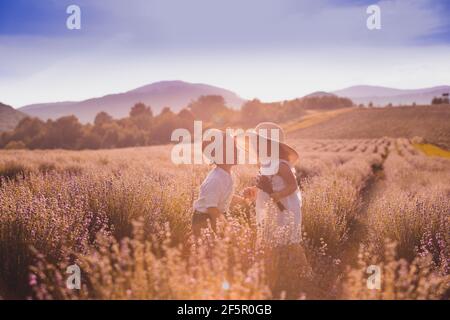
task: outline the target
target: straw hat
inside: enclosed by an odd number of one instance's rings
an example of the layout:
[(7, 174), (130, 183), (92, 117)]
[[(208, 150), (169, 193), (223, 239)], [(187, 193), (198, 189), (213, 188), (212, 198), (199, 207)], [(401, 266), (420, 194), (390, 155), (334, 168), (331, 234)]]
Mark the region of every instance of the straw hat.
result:
[[(237, 142), (238, 146), (244, 149), (249, 152), (257, 152), (258, 144), (262, 139), (267, 139), (267, 144), (265, 145), (270, 145), (272, 141), (278, 142), (279, 148), (279, 155), (284, 154), (289, 162), (289, 163), (293, 164), (299, 159), (299, 154), (292, 147), (285, 143), (285, 135), (284, 131), (280, 126), (275, 123), (271, 122), (262, 122), (257, 125), (253, 130), (247, 131), (247, 133), (239, 135), (237, 138)], [(255, 140), (258, 142), (256, 146), (252, 144), (250, 148), (246, 142), (241, 139), (243, 138), (245, 139), (244, 135), (251, 136), (256, 135), (258, 139)], [(273, 132), (278, 132), (278, 138), (276, 135), (272, 137)]]

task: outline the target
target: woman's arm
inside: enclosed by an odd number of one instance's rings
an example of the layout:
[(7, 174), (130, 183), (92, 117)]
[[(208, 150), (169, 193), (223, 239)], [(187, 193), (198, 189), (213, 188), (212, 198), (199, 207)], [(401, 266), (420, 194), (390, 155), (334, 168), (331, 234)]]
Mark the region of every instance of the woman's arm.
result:
[(279, 167), (278, 175), (282, 178), (285, 183), (286, 187), (283, 189), (277, 192), (275, 192), (270, 195), (272, 199), (276, 202), (290, 195), (296, 191), (297, 191), (298, 187), (297, 182), (295, 176), (291, 170), (291, 168), (285, 163), (281, 163)]

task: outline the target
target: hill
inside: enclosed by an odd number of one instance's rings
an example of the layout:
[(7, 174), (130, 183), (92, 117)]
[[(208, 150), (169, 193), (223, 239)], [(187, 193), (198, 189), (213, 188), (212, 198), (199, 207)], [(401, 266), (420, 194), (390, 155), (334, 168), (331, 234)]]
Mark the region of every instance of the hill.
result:
[(16, 110), (10, 106), (0, 103), (0, 132), (3, 131), (8, 131), (14, 129), (21, 119), (22, 119), (27, 116), (23, 113)]
[(244, 101), (239, 96), (232, 92), (224, 89), (204, 84), (197, 84), (180, 81), (163, 81), (144, 86), (122, 93), (108, 95), (77, 102), (62, 102), (38, 104), (24, 106), (19, 110), (30, 115), (38, 117), (44, 120), (57, 118), (68, 115), (75, 115), (80, 121), (84, 123), (93, 121), (97, 113), (101, 111), (105, 111), (115, 118), (121, 118), (127, 116), (132, 106), (138, 102), (142, 102), (152, 107), (152, 111), (156, 114), (160, 112), (162, 108), (168, 106), (174, 111), (178, 111), (185, 107), (192, 101), (203, 95), (221, 95), (226, 101), (229, 106), (236, 107), (240, 107)]
[(395, 138), (400, 137), (411, 138), (418, 136), (425, 138), (429, 142), (450, 150), (450, 105), (441, 105), (439, 106), (394, 107), (390, 108), (358, 108), (335, 116), (327, 121), (318, 123), (311, 126), (292, 131), (289, 137), (296, 138), (341, 139), (380, 138), (386, 136)]
[(416, 89), (399, 89), (377, 86), (372, 86), (362, 85), (360, 86), (355, 86), (331, 92), (342, 97), (347, 97), (357, 104), (363, 104), (367, 105), (371, 102), (376, 106), (380, 106), (384, 107), (390, 103), (394, 105), (411, 105), (415, 103), (418, 105), (428, 105), (434, 97), (440, 97), (444, 93), (450, 93), (450, 86), (440, 86), (428, 88)]
[(335, 94), (323, 91), (317, 91), (315, 92), (314, 92), (304, 96), (303, 98), (321, 97), (337, 97), (337, 95)]

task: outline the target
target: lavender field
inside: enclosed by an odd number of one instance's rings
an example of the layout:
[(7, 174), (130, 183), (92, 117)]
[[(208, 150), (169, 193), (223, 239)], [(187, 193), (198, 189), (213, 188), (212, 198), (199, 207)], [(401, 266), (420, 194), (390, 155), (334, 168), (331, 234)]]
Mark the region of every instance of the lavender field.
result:
[[(254, 207), (235, 208), (226, 222), (219, 226), (218, 237), (205, 235), (200, 244), (194, 242), (190, 234), (191, 208), (201, 182), (208, 170), (208, 166), (173, 165), (170, 159), (171, 146), (162, 146), (94, 151), (48, 151), (0, 150), (0, 297), (4, 299), (19, 298), (46, 299), (395, 299), (448, 299), (450, 295), (450, 220), (450, 159), (426, 156), (408, 139), (381, 138), (360, 140), (297, 140), (291, 141), (300, 154), (300, 161), (296, 164), (297, 179), (303, 194), (303, 243), (280, 252), (268, 246), (257, 246)], [(234, 169), (238, 191), (251, 184), (258, 168), (240, 165)], [(66, 288), (66, 267), (76, 263), (82, 269), (82, 282), (80, 291)], [(367, 286), (370, 265), (381, 269), (381, 288), (372, 289)], [(300, 250), (305, 250), (308, 267), (301, 260)]]

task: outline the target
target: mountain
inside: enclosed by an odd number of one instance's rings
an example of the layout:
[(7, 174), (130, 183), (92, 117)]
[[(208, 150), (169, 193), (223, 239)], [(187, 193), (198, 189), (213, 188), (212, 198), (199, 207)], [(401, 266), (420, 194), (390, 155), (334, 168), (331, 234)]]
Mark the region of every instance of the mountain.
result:
[(337, 95), (335, 94), (323, 91), (317, 91), (302, 97), (305, 98), (311, 98), (315, 97), (319, 98), (324, 97), (336, 97)]
[(8, 131), (14, 129), (21, 119), (25, 118), (26, 116), (25, 114), (16, 110), (10, 106), (0, 103), (0, 132), (3, 131)]
[(192, 101), (203, 95), (221, 95), (226, 101), (229, 106), (237, 108), (243, 104), (244, 100), (234, 93), (228, 90), (204, 84), (190, 83), (179, 81), (162, 81), (143, 86), (127, 92), (107, 95), (106, 96), (75, 102), (65, 102), (47, 103), (28, 105), (18, 109), (32, 116), (38, 117), (44, 120), (57, 118), (68, 115), (76, 115), (80, 121), (84, 123), (93, 121), (97, 113), (101, 111), (105, 111), (115, 118), (121, 118), (127, 116), (132, 106), (138, 102), (142, 102), (152, 107), (152, 111), (157, 114), (161, 111), (163, 107), (169, 106), (173, 111), (178, 111), (185, 107)]
[(416, 89), (399, 89), (377, 86), (372, 86), (362, 85), (360, 86), (354, 86), (340, 90), (334, 91), (332, 93), (342, 97), (350, 98), (354, 103), (367, 105), (371, 102), (376, 106), (385, 106), (391, 103), (394, 105), (410, 105), (414, 103), (421, 105), (426, 105), (430, 104), (433, 98), (442, 96), (443, 93), (450, 93), (450, 86), (440, 86), (428, 88)]

